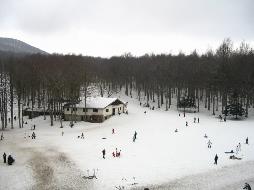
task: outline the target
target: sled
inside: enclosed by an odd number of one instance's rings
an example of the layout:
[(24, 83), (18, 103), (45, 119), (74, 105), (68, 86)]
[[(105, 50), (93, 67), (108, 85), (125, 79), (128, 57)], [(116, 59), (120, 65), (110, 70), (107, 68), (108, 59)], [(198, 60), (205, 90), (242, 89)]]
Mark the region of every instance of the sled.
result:
[(228, 152), (224, 152), (227, 154), (235, 153), (233, 152), (235, 151), (232, 151)]
[[(88, 169), (87, 171), (88, 176), (87, 174), (87, 176), (83, 176), (82, 178), (87, 179), (95, 179), (93, 178), (97, 179), (95, 169), (92, 170), (94, 171), (93, 175), (89, 175), (89, 171)], [(98, 169), (97, 170), (98, 172)]]

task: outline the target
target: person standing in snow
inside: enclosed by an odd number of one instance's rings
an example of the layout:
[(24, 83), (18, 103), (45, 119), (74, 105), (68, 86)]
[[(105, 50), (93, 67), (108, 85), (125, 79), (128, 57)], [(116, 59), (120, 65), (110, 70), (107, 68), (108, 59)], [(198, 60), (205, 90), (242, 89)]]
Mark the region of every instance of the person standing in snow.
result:
[(241, 145), (240, 141), (238, 145), (239, 151), (241, 151)]
[(188, 126), (188, 122), (186, 120), (186, 128)]
[(34, 123), (33, 130), (35, 130), (36, 126)]
[(217, 165), (218, 157), (216, 153), (214, 160), (215, 162), (213, 163)]
[(105, 156), (106, 152), (104, 148), (103, 151), (102, 149), (103, 159), (105, 159)]
[(207, 144), (208, 144), (208, 148), (211, 148), (211, 144), (212, 144), (210, 140), (209, 140)]
[(207, 133), (206, 135), (205, 133), (204, 138), (208, 138)]
[(112, 132), (112, 134), (115, 134), (115, 131), (113, 127)]
[(242, 189), (251, 190), (251, 186), (247, 183), (245, 183), (245, 187)]
[(81, 138), (82, 139), (84, 139), (84, 135), (82, 131)]
[(196, 123), (196, 117), (194, 117), (194, 123)]
[(35, 139), (36, 137), (35, 133), (33, 131), (32, 135), (32, 139)]
[(4, 151), (3, 158), (4, 163), (6, 163), (6, 153)]
[(248, 144), (248, 136), (246, 139), (246, 144)]
[(0, 140), (3, 140), (4, 138), (3, 133), (2, 131)]
[(239, 145), (237, 145), (236, 148), (236, 154), (238, 154), (239, 150)]
[(199, 122), (199, 116), (198, 118), (198, 124)]
[(135, 131), (133, 138), (133, 141), (134, 143), (137, 137), (137, 132)]

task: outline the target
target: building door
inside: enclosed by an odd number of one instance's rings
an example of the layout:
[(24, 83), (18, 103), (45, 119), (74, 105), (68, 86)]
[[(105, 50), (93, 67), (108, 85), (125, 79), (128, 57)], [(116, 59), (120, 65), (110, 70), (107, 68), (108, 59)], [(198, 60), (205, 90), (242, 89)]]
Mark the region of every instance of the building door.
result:
[(112, 116), (113, 115), (115, 115), (115, 108), (113, 108)]

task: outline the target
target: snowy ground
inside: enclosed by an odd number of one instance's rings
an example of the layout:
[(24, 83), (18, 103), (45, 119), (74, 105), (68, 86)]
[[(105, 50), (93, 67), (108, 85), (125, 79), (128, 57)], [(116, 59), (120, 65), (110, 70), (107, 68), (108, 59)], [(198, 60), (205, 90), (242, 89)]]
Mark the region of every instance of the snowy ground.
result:
[[(147, 186), (151, 189), (171, 189), (175, 190), (190, 189), (242, 189), (244, 182), (248, 182), (254, 187), (254, 116), (242, 121), (233, 121), (221, 122), (216, 118), (206, 113), (187, 113), (185, 118), (173, 110), (167, 111), (157, 110), (153, 111), (139, 106), (138, 102), (127, 98), (129, 113), (115, 116), (101, 124), (95, 124), (83, 122), (79, 122), (71, 129), (65, 121), (63, 129), (59, 128), (60, 123), (56, 122), (53, 127), (49, 127), (50, 121), (40, 118), (29, 120), (27, 125), (22, 129), (9, 130), (4, 132), (5, 139), (0, 142), (0, 153), (11, 153), (16, 159), (14, 166), (7, 166), (0, 162), (0, 181), (1, 189), (99, 189), (108, 190), (117, 189), (116, 187), (123, 186), (127, 189), (143, 189)], [(237, 156), (243, 160), (230, 160), (228, 155), (223, 152), (233, 150), (240, 141), (242, 145), (241, 150)], [(32, 124), (36, 124), (36, 141), (28, 137), (32, 133), (30, 129)], [(95, 169), (97, 178), (90, 180), (81, 177), (87, 175), (88, 169), (90, 176)], [(121, 151), (121, 158), (115, 158), (111, 155), (115, 148)], [(218, 165), (213, 165), (215, 153), (219, 156)], [(137, 141), (133, 143), (132, 138), (135, 131), (137, 131)], [(210, 139), (213, 144), (211, 149), (207, 149), (207, 142)], [(200, 123), (193, 123), (193, 117), (200, 117)], [(101, 152), (105, 147), (106, 153), (106, 159), (102, 158)], [(249, 145), (244, 145), (245, 137), (249, 137)], [(76, 138), (84, 131), (85, 139)], [(184, 126), (186, 121), (190, 123), (188, 127)], [(206, 132), (208, 138), (203, 138)], [(112, 128), (116, 130), (112, 135)], [(177, 127), (179, 133), (174, 132)]]

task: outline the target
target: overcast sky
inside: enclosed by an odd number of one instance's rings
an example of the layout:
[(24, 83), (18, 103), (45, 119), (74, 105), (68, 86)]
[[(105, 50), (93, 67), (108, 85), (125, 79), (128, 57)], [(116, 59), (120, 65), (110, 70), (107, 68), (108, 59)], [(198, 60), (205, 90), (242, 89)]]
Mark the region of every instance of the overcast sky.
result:
[(244, 40), (253, 46), (254, 42), (254, 0), (0, 0), (0, 36), (15, 38), (26, 42), (50, 53), (73, 53), (87, 55), (108, 57), (125, 53), (130, 52), (134, 55), (141, 55), (147, 53), (176, 53), (180, 51), (188, 53), (195, 49), (199, 52), (205, 51), (209, 48), (215, 48), (221, 43), (224, 38), (229, 37), (236, 43)]

